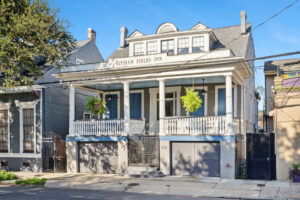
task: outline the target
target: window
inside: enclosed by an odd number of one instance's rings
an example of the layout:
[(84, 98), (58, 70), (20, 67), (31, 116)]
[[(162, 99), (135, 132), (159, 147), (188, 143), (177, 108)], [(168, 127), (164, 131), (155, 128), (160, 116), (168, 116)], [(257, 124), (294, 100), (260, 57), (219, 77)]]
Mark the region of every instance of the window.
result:
[(34, 115), (34, 110), (33, 108), (29, 108), (27, 109), (23, 109), (23, 149), (24, 153), (34, 153)]
[(85, 120), (91, 120), (92, 118), (92, 116), (90, 112), (84, 112), (83, 115), (83, 120), (87, 121)]
[(178, 40), (178, 54), (185, 54), (189, 53), (189, 39), (187, 38), (181, 38), (179, 39)]
[(84, 61), (82, 60), (77, 58), (76, 60), (76, 64), (79, 65), (84, 64)]
[(197, 52), (204, 51), (204, 40), (203, 36), (199, 36), (201, 37), (193, 37), (192, 46), (192, 51), (193, 53)]
[(157, 42), (155, 41), (151, 42), (147, 42), (147, 53), (148, 55), (157, 53)]
[(162, 41), (161, 44), (161, 51), (162, 53), (166, 53), (170, 55), (173, 55), (174, 53), (174, 40), (164, 40), (166, 41)]
[(138, 43), (134, 44), (134, 55), (136, 56), (145, 54), (144, 53), (144, 47), (143, 43)]
[(8, 151), (8, 110), (0, 110), (0, 152), (5, 153), (9, 152)]
[[(165, 116), (167, 117), (176, 116), (176, 105), (177, 99), (176, 101), (177, 93), (175, 92), (167, 92), (169, 93), (165, 93)], [(157, 94), (157, 120), (159, 120), (159, 94)]]

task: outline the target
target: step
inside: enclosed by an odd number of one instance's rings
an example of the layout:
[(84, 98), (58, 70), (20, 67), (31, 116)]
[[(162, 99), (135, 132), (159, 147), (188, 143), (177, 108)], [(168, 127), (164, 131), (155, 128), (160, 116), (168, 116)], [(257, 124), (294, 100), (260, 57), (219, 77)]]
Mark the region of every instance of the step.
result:
[(129, 166), (126, 171), (124, 175), (126, 177), (139, 177), (143, 178), (154, 177), (161, 177), (166, 176), (161, 172), (159, 171), (157, 167), (135, 167)]

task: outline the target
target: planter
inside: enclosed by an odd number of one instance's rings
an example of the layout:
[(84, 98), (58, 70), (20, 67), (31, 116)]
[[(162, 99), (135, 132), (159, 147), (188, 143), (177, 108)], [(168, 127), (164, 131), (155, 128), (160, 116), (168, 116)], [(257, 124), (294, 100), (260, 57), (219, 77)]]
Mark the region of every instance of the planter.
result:
[(300, 183), (300, 175), (293, 177), (293, 182), (296, 183)]
[(99, 103), (95, 103), (94, 107), (93, 105), (94, 110), (101, 110), (103, 108), (103, 104)]

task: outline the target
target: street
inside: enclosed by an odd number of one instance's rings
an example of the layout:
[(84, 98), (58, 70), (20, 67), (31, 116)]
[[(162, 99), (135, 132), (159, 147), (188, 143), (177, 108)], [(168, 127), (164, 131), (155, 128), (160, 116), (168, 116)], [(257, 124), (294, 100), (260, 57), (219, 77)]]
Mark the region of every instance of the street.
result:
[(214, 198), (200, 197), (202, 198), (173, 195), (168, 195), (146, 194), (130, 193), (126, 192), (106, 191), (84, 190), (80, 189), (57, 189), (49, 188), (34, 186), (6, 186), (2, 185), (0, 188), (0, 199), (11, 200), (20, 200), (18, 199), (27, 200), (34, 200), (38, 199), (49, 200), (71, 200), (90, 199), (113, 200), (162, 200), (160, 199), (169, 200), (194, 200), (208, 199), (212, 200), (223, 199), (225, 198)]

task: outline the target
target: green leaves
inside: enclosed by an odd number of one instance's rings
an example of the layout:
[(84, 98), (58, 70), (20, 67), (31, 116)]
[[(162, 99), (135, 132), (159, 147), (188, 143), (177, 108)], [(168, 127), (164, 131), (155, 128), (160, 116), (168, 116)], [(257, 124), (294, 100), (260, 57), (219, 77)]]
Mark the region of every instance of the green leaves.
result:
[(12, 87), (20, 85), (30, 85), (39, 77), (43, 75), (43, 64), (45, 63), (57, 66), (58, 67), (64, 62), (75, 46), (75, 41), (73, 37), (68, 31), (69, 25), (68, 21), (58, 16), (58, 10), (52, 9), (47, 0), (0, 0), (0, 67), (2, 74), (0, 81), (4, 87)]
[(196, 110), (202, 106), (202, 100), (199, 96), (198, 92), (195, 92), (193, 88), (190, 89), (186, 88), (185, 87), (186, 95), (181, 97), (182, 103), (183, 101), (183, 107), (185, 108), (186, 112), (193, 112), (198, 111)]
[(106, 102), (104, 102), (101, 98), (97, 98), (93, 96), (89, 97), (88, 96), (86, 106), (88, 107), (88, 111), (92, 113), (93, 115), (100, 114), (104, 114), (106, 110)]

